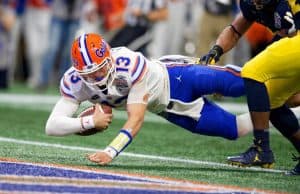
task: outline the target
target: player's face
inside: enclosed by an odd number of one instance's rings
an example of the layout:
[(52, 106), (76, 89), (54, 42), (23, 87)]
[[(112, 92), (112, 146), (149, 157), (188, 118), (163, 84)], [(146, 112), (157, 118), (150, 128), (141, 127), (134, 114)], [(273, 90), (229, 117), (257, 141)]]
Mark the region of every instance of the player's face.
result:
[(81, 74), (81, 76), (87, 83), (95, 85), (96, 84), (105, 85), (110, 73), (111, 73), (113, 67), (112, 64), (111, 60), (107, 59), (104, 63), (104, 64), (99, 66), (101, 67), (95, 71), (91, 73), (85, 74)]

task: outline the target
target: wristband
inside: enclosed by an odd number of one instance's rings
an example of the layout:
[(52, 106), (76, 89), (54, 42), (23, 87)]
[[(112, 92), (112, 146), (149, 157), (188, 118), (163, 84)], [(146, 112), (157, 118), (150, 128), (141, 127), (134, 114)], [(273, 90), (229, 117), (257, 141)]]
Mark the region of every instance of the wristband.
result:
[(103, 150), (103, 151), (109, 155), (112, 159), (116, 157), (118, 154), (117, 150), (110, 146), (109, 146), (107, 147)]
[(117, 136), (109, 145), (105, 150), (108, 149), (112, 150), (111, 149), (115, 150), (116, 153), (114, 157), (118, 155), (121, 152), (131, 143), (132, 139), (132, 135), (127, 130), (123, 129), (122, 128)]
[(91, 116), (85, 116), (80, 118), (81, 126), (81, 127), (83, 130), (83, 131), (94, 128), (95, 126), (93, 118), (93, 115), (89, 115)]

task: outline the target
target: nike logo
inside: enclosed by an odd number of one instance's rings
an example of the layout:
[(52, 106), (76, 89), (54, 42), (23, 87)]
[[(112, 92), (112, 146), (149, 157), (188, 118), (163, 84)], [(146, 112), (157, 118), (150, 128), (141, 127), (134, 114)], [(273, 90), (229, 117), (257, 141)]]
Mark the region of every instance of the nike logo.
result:
[(177, 77), (176, 76), (176, 80), (181, 81), (179, 82), (183, 81), (181, 79), (182, 75), (181, 75)]

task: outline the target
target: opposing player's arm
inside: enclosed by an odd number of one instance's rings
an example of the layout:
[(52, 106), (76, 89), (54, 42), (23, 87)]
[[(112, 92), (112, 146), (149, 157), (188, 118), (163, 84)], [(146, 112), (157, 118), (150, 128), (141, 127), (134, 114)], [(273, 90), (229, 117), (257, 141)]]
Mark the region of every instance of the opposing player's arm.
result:
[(252, 24), (253, 22), (247, 20), (241, 13), (236, 16), (236, 17), (233, 22), (229, 25), (221, 32), (216, 41), (216, 44), (212, 47), (208, 53), (200, 58), (200, 63), (205, 65), (209, 64), (213, 64), (219, 61), (220, 57), (225, 53), (232, 49), (237, 43), (240, 38), (247, 30)]
[(222, 48), (224, 53), (225, 53), (230, 50), (235, 46), (242, 35), (249, 29), (253, 22), (248, 20), (244, 17), (242, 13), (239, 13), (231, 24), (225, 28), (219, 36), (216, 42), (216, 45), (218, 45)]

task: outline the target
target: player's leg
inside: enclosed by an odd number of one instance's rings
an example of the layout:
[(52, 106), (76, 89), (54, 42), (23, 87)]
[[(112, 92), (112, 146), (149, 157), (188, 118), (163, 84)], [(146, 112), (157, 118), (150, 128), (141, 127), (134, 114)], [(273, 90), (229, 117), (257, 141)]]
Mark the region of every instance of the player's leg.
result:
[[(251, 120), (250, 113), (244, 113), (236, 116), (238, 131), (238, 137), (241, 137), (246, 135), (253, 131), (253, 125)], [(298, 120), (300, 119), (300, 107), (294, 107), (296, 108), (292, 108), (291, 110), (296, 117), (297, 121)], [(275, 127), (271, 122), (269, 123), (270, 127)]]
[(244, 84), (242, 79), (237, 72), (235, 74), (233, 69), (230, 69), (226, 67), (217, 67), (213, 68), (207, 66), (179, 64), (175, 64), (174, 66), (168, 66), (169, 79), (170, 81), (171, 98), (178, 99), (182, 101), (189, 102), (194, 100), (204, 95), (206, 95), (218, 93), (227, 96), (238, 97), (244, 95)]
[[(270, 120), (275, 127), (280, 131), (282, 135), (288, 139), (291, 142), (298, 152), (299, 156), (300, 154), (300, 128), (298, 120), (293, 112), (285, 105), (281, 106), (281, 107), (271, 110), (270, 119)], [(295, 168), (287, 174), (292, 175), (300, 175), (300, 157), (294, 157), (294, 159), (299, 161)]]
[(274, 161), (273, 153), (270, 148), (268, 127), (269, 129), (269, 117), (270, 105), (268, 91), (264, 82), (257, 81), (256, 77), (252, 73), (253, 69), (254, 69), (262, 63), (261, 60), (255, 58), (245, 65), (242, 71), (242, 74), (244, 78), (245, 90), (247, 98), (247, 102), (253, 126), (253, 132), (254, 138), (253, 145), (243, 153), (239, 155), (235, 156), (228, 157), (228, 162), (235, 165), (244, 166), (248, 166), (255, 165), (253, 166), (271, 167)]
[[(299, 47), (296, 45), (300, 43), (299, 35), (295, 40), (294, 38), (288, 39), (283, 39), (275, 43), (270, 46), (247, 63), (244, 66), (242, 70), (242, 76), (245, 81), (245, 87), (248, 105), (254, 129), (254, 144), (246, 152), (234, 157), (229, 157), (228, 161), (234, 164), (250, 166), (253, 165), (258, 165), (264, 167), (270, 167), (274, 161), (273, 155), (269, 143), (269, 134), (268, 130), (269, 126), (269, 120), (270, 114), (269, 110), (273, 107), (282, 105), (287, 100), (286, 96), (291, 95), (292, 90), (287, 90), (289, 88), (278, 88), (266, 87), (269, 80), (276, 80), (281, 78), (286, 79), (293, 77), (299, 77), (300, 66), (299, 65)], [(284, 92), (284, 96), (280, 96), (280, 100), (277, 101), (277, 95), (281, 95), (280, 91), (284, 91), (284, 89), (288, 91)], [(289, 83), (294, 87), (293, 82)], [(278, 102), (274, 103), (274, 99)]]
[[(296, 107), (296, 108), (285, 110), (281, 108), (278, 108), (271, 111), (270, 117), (271, 123), (269, 123), (270, 126), (276, 128), (292, 143), (299, 153), (300, 153), (300, 131), (298, 126), (298, 120), (300, 117), (300, 107)], [(253, 131), (253, 126), (251, 120), (250, 114), (249, 113), (246, 113), (236, 116), (237, 120), (238, 132), (238, 137), (241, 137), (246, 135)], [(295, 168), (289, 172), (287, 173), (290, 175), (299, 175), (300, 173), (300, 157), (293, 156), (295, 161), (299, 161)], [(232, 164), (231, 160), (236, 160), (237, 158), (236, 157), (240, 158), (240, 156), (236, 156), (232, 157), (228, 157), (228, 162)], [(240, 165), (242, 164), (239, 164), (235, 163), (235, 164)]]
[[(170, 87), (171, 99), (174, 99), (183, 103), (190, 103), (199, 99), (203, 95), (222, 91), (227, 94), (241, 96), (244, 92), (243, 80), (235, 73), (233, 69), (229, 70), (220, 67), (216, 68), (212, 68), (205, 66), (180, 64), (176, 64), (168, 67), (168, 70), (170, 82)], [(166, 113), (163, 115), (170, 121), (180, 126), (193, 132), (205, 135), (220, 136), (229, 139), (235, 139), (238, 137), (236, 116), (224, 110), (220, 107), (204, 99), (204, 104), (194, 106), (197, 107), (203, 107), (198, 113), (200, 118), (195, 118), (194, 116), (190, 116), (180, 113), (184, 116), (179, 116), (179, 111), (177, 110), (176, 114), (172, 114), (176, 111)], [(244, 128), (238, 131), (244, 134), (246, 134), (251, 130), (242, 124), (243, 119), (239, 119), (239, 126)]]
[(235, 97), (239, 97), (245, 95), (245, 91), (244, 82), (240, 74), (241, 68), (237, 66), (233, 65), (226, 65), (222, 67), (214, 66), (209, 66), (209, 67), (214, 69), (214, 71), (215, 77), (213, 81), (215, 82), (215, 92), (224, 96)]
[(201, 116), (198, 121), (196, 128), (196, 130), (200, 130), (205, 133), (214, 134), (214, 136), (220, 136), (230, 140), (234, 140), (238, 138), (238, 130), (237, 119), (235, 115), (223, 109), (216, 104), (207, 100), (208, 99), (204, 99), (205, 103), (201, 112)]
[[(160, 116), (162, 116), (169, 121), (190, 131), (193, 133), (204, 135), (222, 137), (230, 140), (234, 140), (238, 138), (238, 133), (236, 120), (236, 116), (226, 111), (217, 105), (204, 99), (201, 104), (195, 105), (193, 106), (203, 107), (199, 109), (198, 115), (199, 116), (195, 117), (195, 113), (191, 107), (188, 111), (185, 104), (183, 101), (180, 105), (174, 103), (173, 107), (169, 106), (166, 112), (161, 113)], [(177, 108), (180, 107), (181, 111)]]
[(274, 157), (269, 145), (269, 135), (268, 131), (269, 125), (269, 112), (268, 112), (270, 108), (268, 95), (267, 90), (264, 84), (250, 79), (245, 79), (245, 85), (248, 105), (254, 129), (254, 141), (252, 146), (245, 152), (237, 156), (228, 157), (228, 162), (234, 165), (243, 166), (251, 166), (251, 165), (264, 167), (267, 168), (271, 168), (274, 161)]

